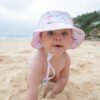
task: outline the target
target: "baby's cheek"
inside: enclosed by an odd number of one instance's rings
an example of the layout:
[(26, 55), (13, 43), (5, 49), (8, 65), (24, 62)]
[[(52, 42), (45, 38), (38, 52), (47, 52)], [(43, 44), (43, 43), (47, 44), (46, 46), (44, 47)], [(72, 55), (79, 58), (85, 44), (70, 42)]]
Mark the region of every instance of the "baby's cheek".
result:
[(67, 41), (65, 44), (65, 48), (68, 49), (69, 49), (72, 43), (71, 41)]

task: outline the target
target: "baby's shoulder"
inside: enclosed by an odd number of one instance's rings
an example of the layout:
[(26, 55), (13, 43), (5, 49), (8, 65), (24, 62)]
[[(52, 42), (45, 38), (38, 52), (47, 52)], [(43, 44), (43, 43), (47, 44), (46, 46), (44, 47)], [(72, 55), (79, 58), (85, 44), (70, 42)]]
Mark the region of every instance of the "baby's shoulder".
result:
[(66, 61), (67, 64), (68, 62), (71, 63), (71, 59), (70, 55), (66, 52), (64, 55), (64, 58)]
[(37, 51), (35, 52), (34, 53), (31, 57), (29, 61), (30, 63), (31, 68), (32, 67), (36, 66), (40, 66), (41, 62), (41, 59)]
[(34, 52), (34, 54), (31, 59), (31, 67), (33, 67), (34, 69), (34, 67), (38, 69), (38, 68), (41, 69), (42, 69), (43, 63), (43, 58), (41, 53), (37, 51), (38, 52)]
[(28, 72), (29, 70), (29, 74), (33, 77), (34, 76), (33, 80), (34, 79), (36, 79), (36, 78), (40, 80), (42, 79), (43, 75), (43, 70), (44, 72), (43, 65), (41, 55), (40, 56), (39, 52), (34, 52), (34, 54), (32, 58), (31, 57), (31, 62)]

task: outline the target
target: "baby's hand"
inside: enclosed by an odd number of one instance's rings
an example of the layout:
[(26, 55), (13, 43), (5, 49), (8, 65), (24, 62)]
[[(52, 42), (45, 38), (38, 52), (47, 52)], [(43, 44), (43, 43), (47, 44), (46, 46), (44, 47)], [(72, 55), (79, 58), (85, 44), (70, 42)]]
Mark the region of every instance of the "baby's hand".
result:
[(48, 92), (47, 96), (45, 97), (49, 99), (51, 98), (55, 98), (56, 96), (57, 95), (52, 92)]

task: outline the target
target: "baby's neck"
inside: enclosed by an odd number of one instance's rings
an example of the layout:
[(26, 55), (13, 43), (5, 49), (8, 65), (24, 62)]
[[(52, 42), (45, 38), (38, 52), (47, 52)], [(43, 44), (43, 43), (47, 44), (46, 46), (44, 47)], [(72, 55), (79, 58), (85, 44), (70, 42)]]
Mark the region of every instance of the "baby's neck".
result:
[(58, 61), (61, 59), (63, 58), (61, 57), (63, 57), (65, 53), (60, 54), (54, 55), (52, 59)]

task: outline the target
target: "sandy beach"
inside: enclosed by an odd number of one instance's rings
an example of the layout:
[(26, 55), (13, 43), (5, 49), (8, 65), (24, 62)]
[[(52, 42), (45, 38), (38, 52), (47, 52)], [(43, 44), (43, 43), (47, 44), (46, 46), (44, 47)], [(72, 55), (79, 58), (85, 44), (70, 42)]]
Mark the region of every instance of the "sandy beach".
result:
[[(70, 75), (68, 83), (65, 88), (63, 92), (63, 93), (60, 94), (54, 99), (51, 100), (100, 100), (100, 58), (100, 41), (84, 41), (82, 45), (76, 49), (68, 51), (71, 57), (72, 61), (71, 66)], [(0, 40), (0, 100), (25, 100), (26, 87), (26, 75), (29, 64), (28, 65), (28, 60), (31, 58), (35, 51), (36, 50), (32, 48), (30, 44), (30, 41), (22, 40)], [(39, 95), (40, 100), (48, 100), (46, 99), (42, 99)]]

